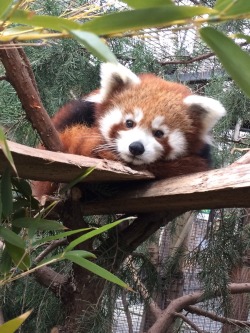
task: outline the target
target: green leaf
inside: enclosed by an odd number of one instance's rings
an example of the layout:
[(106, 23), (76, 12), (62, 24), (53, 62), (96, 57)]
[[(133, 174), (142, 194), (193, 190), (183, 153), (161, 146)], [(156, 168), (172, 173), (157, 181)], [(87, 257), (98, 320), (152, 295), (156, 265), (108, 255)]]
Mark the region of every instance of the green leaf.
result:
[(2, 226), (0, 226), (0, 236), (7, 242), (13, 245), (14, 245), (19, 248), (24, 249), (25, 247), (25, 243), (22, 238), (11, 230)]
[(88, 168), (88, 169), (84, 171), (84, 173), (74, 179), (69, 183), (63, 187), (60, 191), (60, 194), (64, 193), (75, 185), (80, 182), (84, 179), (91, 173), (92, 173), (95, 168), (96, 167), (92, 167)]
[(23, 323), (28, 317), (31, 314), (32, 310), (31, 311), (27, 311), (27, 312), (5, 323), (0, 326), (0, 333), (15, 333), (16, 331)]
[(67, 259), (68, 259), (68, 256), (73, 255), (78, 256), (84, 258), (91, 258), (96, 259), (96, 257), (93, 253), (83, 250), (73, 250), (75, 251), (70, 251), (65, 253), (64, 257)]
[(48, 29), (52, 29), (58, 31), (65, 31), (65, 29), (70, 30), (76, 29), (80, 29), (81, 25), (80, 24), (68, 19), (53, 16), (45, 15), (37, 15), (33, 12), (17, 9), (11, 16), (9, 20), (13, 23), (17, 23), (24, 24), (29, 26), (42, 27)]
[(115, 56), (111, 51), (107, 45), (96, 35), (90, 32), (86, 32), (79, 30), (70, 30), (69, 33), (81, 44), (91, 53), (99, 59), (104, 62), (118, 63), (118, 62)]
[(33, 243), (33, 246), (39, 245), (39, 244), (48, 242), (49, 241), (56, 240), (60, 239), (65, 238), (74, 234), (90, 230), (94, 228), (81, 228), (83, 229), (72, 230), (74, 231), (69, 231), (62, 233), (57, 234), (52, 236), (48, 236), (38, 240)]
[(232, 5), (232, 0), (217, 0), (214, 6), (215, 9), (219, 10), (223, 10), (227, 8), (231, 3)]
[(27, 217), (23, 218), (19, 218), (15, 220), (12, 221), (12, 225), (17, 227), (24, 228), (30, 228), (38, 230), (64, 230), (65, 228), (62, 224), (56, 221), (44, 219), (42, 218), (32, 218)]
[(103, 268), (91, 262), (90, 261), (79, 256), (71, 253), (65, 253), (65, 258), (69, 260), (95, 274), (103, 278), (120, 286), (127, 289), (131, 290), (131, 288), (125, 283), (120, 279), (113, 274), (109, 272)]
[(20, 248), (14, 245), (7, 242), (6, 243), (6, 248), (14, 263), (19, 269), (26, 271), (31, 265), (31, 261), (29, 256), (26, 252), (25, 249)]
[(11, 175), (10, 168), (7, 168), (4, 172), (2, 176), (1, 185), (1, 192), (2, 208), (2, 212), (5, 217), (7, 217), (11, 215), (13, 211), (13, 201), (12, 190)]
[(248, 0), (239, 0), (235, 1), (229, 0), (222, 0), (217, 2), (215, 6), (215, 8), (220, 12), (217, 14), (222, 14), (220, 13), (221, 11), (223, 15), (231, 16), (234, 15), (242, 15), (240, 14), (246, 15), (250, 13), (250, 1)]
[(247, 43), (250, 43), (250, 36), (249, 35), (245, 35), (245, 34), (240, 33), (238, 34), (234, 34), (233, 36), (234, 38), (243, 39), (247, 41)]
[(126, 0), (122, 2), (124, 2), (127, 3), (130, 7), (138, 9), (142, 8), (146, 8), (162, 6), (169, 5), (173, 5), (173, 4), (172, 0), (136, 0)]
[(30, 186), (29, 182), (23, 179), (19, 179), (13, 178), (12, 181), (13, 185), (18, 189), (19, 193), (23, 195), (27, 198), (29, 198), (32, 194), (31, 186)]
[(6, 274), (9, 273), (10, 270), (12, 265), (12, 259), (7, 250), (6, 248), (6, 246), (2, 252), (0, 264), (0, 271), (2, 274)]
[(0, 126), (0, 146), (4, 154), (11, 165), (16, 174), (17, 174), (17, 171), (15, 166), (14, 163), (11, 153), (8, 147), (7, 141), (6, 141), (4, 133), (2, 128)]
[[(104, 35), (116, 33), (119, 33), (130, 30), (137, 30), (145, 28), (169, 26), (177, 23), (177, 21), (186, 20), (198, 15), (213, 13), (214, 12), (211, 8), (199, 6), (200, 7), (186, 6), (176, 6), (170, 5), (168, 6), (163, 6), (155, 8), (150, 8), (127, 11), (119, 12), (101, 16), (86, 23), (82, 24), (81, 30), (89, 31), (95, 33), (99, 35)], [(187, 23), (184, 21), (178, 23), (182, 24)]]
[(69, 251), (79, 244), (104, 232), (105, 232), (110, 229), (113, 228), (119, 224), (124, 221), (129, 220), (135, 219), (135, 217), (126, 217), (128, 218), (121, 219), (112, 223), (105, 225), (99, 228), (89, 232), (79, 237), (73, 241), (66, 247), (65, 251)]
[(7, 18), (8, 14), (10, 11), (13, 1), (11, 0), (1, 0), (0, 3), (0, 20), (3, 21)]
[(234, 41), (226, 36), (222, 33), (210, 27), (200, 29), (200, 34), (202, 38), (207, 44), (215, 53), (218, 57), (228, 73), (232, 78), (246, 94), (250, 97), (250, 69), (250, 55), (246, 52), (241, 49)]

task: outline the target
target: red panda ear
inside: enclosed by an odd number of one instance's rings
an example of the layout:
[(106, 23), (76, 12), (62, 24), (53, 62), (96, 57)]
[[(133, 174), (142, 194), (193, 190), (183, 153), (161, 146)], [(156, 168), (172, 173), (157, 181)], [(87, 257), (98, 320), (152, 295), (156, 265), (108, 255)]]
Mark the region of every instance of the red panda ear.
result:
[(203, 127), (203, 132), (205, 138), (219, 120), (221, 118), (225, 115), (226, 115), (226, 111), (225, 109), (220, 102), (212, 98), (196, 95), (190, 95), (185, 98), (183, 102), (187, 105), (189, 110), (193, 113), (194, 116), (199, 116), (199, 118), (202, 123)]
[(106, 99), (113, 93), (121, 90), (126, 86), (138, 84), (140, 83), (140, 78), (135, 74), (127, 68), (119, 64), (107, 63), (103, 63), (101, 66), (101, 88), (100, 92), (101, 96), (101, 100), (103, 101)]

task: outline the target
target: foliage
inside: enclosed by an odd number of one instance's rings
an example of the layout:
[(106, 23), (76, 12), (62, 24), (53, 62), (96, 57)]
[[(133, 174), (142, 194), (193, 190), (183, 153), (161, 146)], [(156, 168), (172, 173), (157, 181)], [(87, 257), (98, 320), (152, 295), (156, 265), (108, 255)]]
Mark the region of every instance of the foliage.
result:
[[(87, 49), (103, 61), (117, 62), (114, 56), (100, 38), (92, 35), (95, 34), (104, 37), (115, 37), (123, 35), (129, 32), (130, 35), (137, 33), (143, 29), (155, 27), (162, 28), (176, 25), (183, 29), (193, 27), (200, 28), (199, 32), (201, 37), (212, 49), (218, 57), (228, 72), (246, 94), (250, 95), (248, 71), (250, 63), (250, 56), (237, 45), (231, 38), (236, 39), (240, 37), (248, 41), (250, 36), (243, 34), (229, 37), (218, 31), (215, 24), (227, 21), (247, 19), (250, 14), (250, 3), (244, 0), (235, 1), (231, 0), (217, 0), (213, 8), (202, 6), (177, 6), (171, 1), (166, 2), (152, 0), (147, 2), (135, 1), (137, 2), (124, 1), (135, 9), (108, 14), (105, 13), (96, 18), (93, 18), (94, 9), (89, 15), (83, 12), (76, 21), (73, 15), (68, 14), (68, 19), (62, 16), (58, 17), (46, 15), (31, 14), (29, 10), (20, 5), (23, 2), (16, 2), (9, 0), (3, 0), (0, 10), (0, 16), (4, 29), (0, 36), (0, 41), (10, 41), (14, 38), (21, 41), (57, 37), (65, 38), (73, 35)], [(9, 23), (17, 24), (14, 29)], [(209, 27), (204, 27), (205, 22), (211, 25)], [(50, 29), (49, 33), (46, 29)]]
[[(105, 225), (97, 229), (87, 228), (69, 231), (64, 231), (64, 227), (59, 221), (48, 220), (44, 217), (53, 207), (56, 203), (56, 201), (46, 209), (37, 213), (35, 217), (30, 216), (39, 209), (38, 202), (33, 198), (30, 185), (27, 181), (12, 177), (9, 167), (0, 178), (0, 235), (2, 242), (0, 252), (0, 286), (2, 287), (11, 282), (24, 277), (33, 273), (46, 265), (59, 263), (63, 260), (67, 260), (78, 265), (103, 278), (118, 284), (123, 287), (130, 289), (127, 284), (111, 273), (92, 262), (88, 259), (96, 259), (95, 255), (87, 251), (79, 250), (75, 250), (76, 246), (116, 226), (122, 222), (132, 218), (125, 218)], [(66, 248), (54, 255), (48, 257), (38, 261), (34, 256), (37, 247), (43, 245), (48, 246), (48, 242), (60, 239), (65, 239), (69, 236), (79, 234), (85, 233), (68, 244)], [(15, 166), (5, 138), (1, 129), (0, 144), (11, 166), (15, 170)], [(11, 329), (16, 330), (29, 315), (24, 315), (6, 323), (6, 331), (11, 332)], [(5, 332), (5, 326), (0, 328), (0, 332)], [(46, 236), (47, 232), (53, 232), (52, 235)], [(87, 174), (92, 171), (90, 169)], [(75, 185), (75, 182), (70, 185)]]

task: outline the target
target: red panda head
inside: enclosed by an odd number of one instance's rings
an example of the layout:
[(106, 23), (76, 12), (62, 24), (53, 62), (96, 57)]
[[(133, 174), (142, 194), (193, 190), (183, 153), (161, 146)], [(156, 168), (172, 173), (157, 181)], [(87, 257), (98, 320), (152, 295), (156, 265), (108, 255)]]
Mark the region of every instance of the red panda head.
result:
[(101, 72), (101, 88), (99, 93), (90, 97), (92, 101), (98, 102), (98, 124), (101, 133), (110, 148), (114, 151), (122, 161), (136, 165), (150, 164), (160, 160), (172, 160), (193, 153), (197, 153), (205, 143), (209, 142), (209, 133), (217, 121), (225, 114), (225, 110), (219, 102), (213, 99), (192, 94), (189, 88), (181, 84), (166, 81), (152, 74), (144, 74), (137, 76), (124, 66), (107, 63), (102, 65)]

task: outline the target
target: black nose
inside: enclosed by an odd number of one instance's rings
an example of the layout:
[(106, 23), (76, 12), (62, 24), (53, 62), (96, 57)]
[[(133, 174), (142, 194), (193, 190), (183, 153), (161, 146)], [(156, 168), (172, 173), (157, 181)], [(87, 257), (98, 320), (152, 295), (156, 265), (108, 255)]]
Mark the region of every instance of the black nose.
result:
[(134, 156), (141, 155), (144, 153), (145, 149), (142, 143), (138, 141), (134, 142), (129, 145), (129, 150)]

